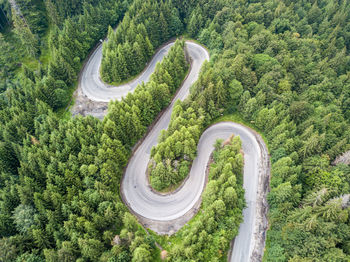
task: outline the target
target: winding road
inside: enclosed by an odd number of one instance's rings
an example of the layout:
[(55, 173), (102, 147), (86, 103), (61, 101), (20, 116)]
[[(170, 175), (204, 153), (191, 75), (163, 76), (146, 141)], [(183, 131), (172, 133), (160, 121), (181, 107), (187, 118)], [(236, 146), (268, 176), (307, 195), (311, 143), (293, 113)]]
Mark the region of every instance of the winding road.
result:
[[(266, 194), (268, 190), (269, 168), (269, 159), (267, 149), (260, 135), (245, 126), (231, 122), (221, 122), (210, 127), (202, 134), (197, 148), (198, 154), (193, 163), (188, 179), (178, 191), (168, 195), (161, 195), (152, 191), (148, 184), (145, 172), (149, 161), (151, 148), (156, 145), (160, 131), (167, 128), (170, 121), (173, 106), (177, 99), (184, 100), (189, 93), (189, 88), (197, 80), (202, 64), (210, 58), (207, 50), (198, 44), (190, 41), (186, 41), (187, 52), (191, 59), (191, 67), (188, 75), (172, 102), (133, 153), (125, 172), (121, 185), (121, 191), (123, 199), (130, 209), (139, 219), (146, 226), (161, 234), (169, 234), (173, 233), (186, 223), (196, 212), (200, 205), (201, 195), (206, 182), (205, 172), (209, 157), (213, 149), (213, 145), (216, 139), (220, 138), (227, 139), (232, 133), (241, 137), (244, 154), (244, 184), (247, 207), (244, 211), (244, 222), (240, 225), (239, 235), (235, 238), (233, 248), (228, 261), (261, 261), (265, 240), (265, 232), (267, 227), (266, 218)], [(136, 79), (124, 85), (113, 87), (109, 86), (101, 81), (99, 76), (102, 54), (102, 44), (98, 47), (90, 57), (83, 69), (80, 80), (80, 87), (85, 95), (90, 99), (94, 101), (106, 102), (117, 99), (119, 100), (129, 92), (133, 92), (137, 85), (143, 82), (147, 82), (157, 63), (162, 60), (174, 43), (172, 42), (161, 48), (155, 55), (142, 74)]]

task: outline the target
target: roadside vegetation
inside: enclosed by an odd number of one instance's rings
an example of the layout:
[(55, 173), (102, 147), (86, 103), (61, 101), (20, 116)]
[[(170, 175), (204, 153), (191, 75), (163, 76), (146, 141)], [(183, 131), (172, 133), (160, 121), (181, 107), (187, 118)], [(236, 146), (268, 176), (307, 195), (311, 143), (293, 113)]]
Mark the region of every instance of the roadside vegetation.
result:
[(349, 257), (349, 208), (342, 204), (342, 196), (349, 193), (349, 166), (343, 165), (332, 166), (331, 162), (338, 155), (350, 149), (349, 117), (350, 59), (350, 36), (348, 32), (349, 2), (315, 1), (312, 5), (301, 2), (269, 2), (248, 4), (217, 2), (204, 5), (198, 4), (189, 16), (187, 33), (210, 48), (212, 60), (204, 68), (188, 99), (175, 107), (169, 128), (160, 136), (160, 142), (152, 151), (152, 157), (156, 164), (152, 173), (156, 181), (155, 187), (164, 188), (182, 179), (186, 176), (179, 167), (183, 165), (189, 166), (196, 154), (196, 145), (204, 126), (224, 114), (236, 114), (263, 132), (268, 143), (272, 161), (271, 192), (268, 198), (271, 209), (269, 215), (270, 228), (268, 232), (264, 261), (347, 261)]
[(227, 253), (229, 249), (231, 240), (238, 234), (239, 225), (243, 220), (242, 210), (245, 206), (243, 184), (243, 156), (241, 153), (241, 142), (239, 137), (233, 136), (226, 141), (218, 140), (215, 144), (215, 149), (210, 160), (212, 162), (210, 165), (208, 183), (202, 195), (202, 202), (200, 210), (196, 216), (178, 232), (174, 236), (168, 237), (155, 237), (167, 252), (167, 257), (169, 261), (227, 261)]
[[(138, 73), (152, 54), (140, 52), (143, 58), (138, 61), (125, 61), (125, 72), (116, 71), (117, 59), (107, 58), (111, 54), (124, 56), (134, 43), (155, 49), (170, 37), (182, 33), (196, 39), (210, 49), (211, 61), (206, 63), (188, 99), (176, 103), (169, 128), (161, 135), (159, 144), (152, 149), (151, 184), (157, 189), (164, 189), (184, 179), (195, 156), (199, 137), (207, 125), (230, 115), (240, 116), (263, 133), (268, 143), (272, 164), (269, 220), (264, 261), (330, 261), (345, 262), (350, 260), (350, 232), (349, 205), (343, 203), (343, 196), (350, 193), (350, 167), (344, 164), (330, 165), (337, 156), (350, 149), (350, 4), (348, 0), (286, 1), (174, 1), (102, 1), (57, 1), (21, 0), (17, 4), (29, 7), (23, 13), (30, 28), (23, 25), (23, 21), (11, 13), (8, 2), (0, 0), (0, 20), (2, 31), (0, 41), (0, 261), (154, 261), (159, 253), (154, 241), (127, 210), (119, 196), (119, 182), (132, 147), (142, 136), (155, 117), (168, 103), (181, 82), (188, 67), (183, 55), (183, 42), (179, 41), (152, 77), (151, 81), (120, 102), (111, 102), (108, 114), (102, 122), (92, 117), (60, 119), (56, 113), (66, 106), (83, 61), (97, 42), (106, 35), (109, 26), (115, 26), (120, 22), (127, 27), (108, 34), (117, 41), (109, 54), (106, 50), (103, 62), (112, 61), (106, 68), (114, 68), (108, 81), (121, 81)], [(228, 239), (237, 233), (235, 227), (222, 232), (224, 225), (235, 215), (237, 224), (241, 217), (242, 201), (230, 214), (224, 195), (214, 189), (215, 199), (204, 201), (202, 207), (208, 211), (214, 203), (226, 208), (222, 215), (214, 218), (214, 229), (205, 229), (200, 223), (206, 216), (202, 212), (173, 238), (178, 251), (169, 248), (169, 261), (199, 261), (224, 259)], [(205, 190), (212, 190), (222, 177), (212, 174), (213, 184)], [(238, 178), (235, 190), (239, 199), (241, 182)], [(135, 40), (140, 37), (146, 41), (147, 36), (151, 45)], [(43, 54), (48, 62), (36, 62)], [(135, 33), (123, 34), (129, 28), (134, 28)], [(169, 28), (175, 20), (178, 27)]]
[[(138, 223), (135, 217), (131, 215), (119, 197), (120, 180), (133, 144), (143, 136), (147, 128), (161, 110), (168, 105), (173, 94), (184, 78), (188, 67), (185, 58), (183, 41), (176, 41), (169, 54), (157, 67), (149, 82), (145, 85), (138, 86), (133, 94), (128, 95), (123, 101), (111, 103), (109, 113), (102, 122), (92, 117), (77, 117), (62, 121), (45, 103), (41, 102), (41, 111), (33, 119), (33, 133), (22, 136), (11, 129), (12, 125), (8, 124), (2, 134), (8, 139), (1, 146), (1, 167), (3, 171), (1, 177), (2, 195), (1, 232), (2, 237), (0, 244), (7, 247), (0, 255), (1, 260), (6, 257), (6, 261), (18, 260), (51, 261), (131, 261), (152, 261), (157, 252), (154, 240)], [(10, 151), (18, 148), (18, 158)], [(32, 120), (28, 118), (15, 118), (15, 120)], [(140, 112), (149, 112), (141, 117)]]
[(171, 2), (167, 1), (166, 2), (153, 0), (136, 0), (125, 15), (124, 19), (118, 26), (115, 31), (110, 26), (108, 33), (108, 41), (103, 44), (103, 56), (101, 66), (101, 77), (105, 82), (110, 83), (119, 84), (134, 77), (141, 72), (154, 54), (154, 50), (172, 37), (177, 36), (183, 31), (183, 24), (179, 18), (177, 9), (173, 6)]
[(208, 64), (204, 66), (202, 73), (197, 81), (192, 88), (192, 92), (189, 98), (183, 102), (177, 101), (174, 107), (170, 124), (167, 130), (163, 131), (159, 139), (159, 143), (151, 151), (151, 184), (156, 190), (161, 190), (175, 184), (177, 184), (187, 176), (192, 162), (196, 156), (196, 152), (197, 144), (202, 133), (211, 121), (219, 116), (225, 106), (233, 107), (237, 105), (239, 97), (243, 90), (242, 86), (237, 80), (233, 79), (230, 83), (228, 78), (222, 78), (222, 73), (227, 70), (226, 65), (221, 65), (217, 63), (214, 68)]

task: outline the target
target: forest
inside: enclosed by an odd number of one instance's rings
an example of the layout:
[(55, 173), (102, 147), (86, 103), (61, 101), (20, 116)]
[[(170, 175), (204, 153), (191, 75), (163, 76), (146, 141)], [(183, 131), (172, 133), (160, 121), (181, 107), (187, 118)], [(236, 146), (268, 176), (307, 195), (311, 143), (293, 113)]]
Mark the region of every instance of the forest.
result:
[(202, 68), (197, 82), (192, 86), (190, 95), (184, 102), (176, 101), (169, 127), (160, 137), (158, 145), (151, 149), (150, 180), (152, 188), (161, 191), (179, 185), (187, 176), (191, 165), (196, 156), (196, 146), (202, 133), (207, 127), (221, 119), (239, 121), (255, 129), (263, 135), (271, 157), (271, 173), (268, 216), (269, 224), (263, 261), (284, 262), (330, 261), (345, 262), (350, 260), (350, 203), (344, 203), (345, 196), (350, 193), (350, 166), (343, 163), (334, 164), (335, 159), (350, 149), (350, 2), (346, 0), (281, 1), (267, 0), (258, 1), (196, 0), (192, 1), (124, 0), (83, 1), (77, 0), (15, 0), (23, 15), (13, 10), (7, 0), (0, 0), (0, 242), (0, 261), (160, 261), (158, 243), (168, 251), (167, 261), (226, 261), (230, 242), (237, 233), (244, 206), (242, 183), (242, 160), (239, 138), (235, 137), (227, 144), (217, 143), (200, 211), (191, 222), (172, 237), (161, 237), (143, 228), (122, 201), (119, 193), (120, 181), (134, 145), (143, 136), (158, 114), (167, 106), (186, 75), (189, 65), (184, 52), (184, 40), (178, 40), (162, 63), (158, 65), (149, 82), (140, 86), (121, 101), (111, 101), (103, 122), (93, 117), (71, 117), (66, 109), (73, 102), (71, 98), (83, 63), (100, 39), (108, 38), (103, 47), (102, 78), (106, 83), (122, 83), (138, 75), (160, 45), (177, 36), (194, 39), (208, 48), (211, 58)]
[(159, 239), (162, 245), (169, 253), (169, 261), (221, 261), (228, 257), (226, 252), (229, 248), (230, 242), (238, 233), (239, 226), (243, 219), (242, 210), (245, 206), (244, 197), (242, 170), (243, 166), (243, 157), (241, 153), (241, 141), (239, 136), (232, 136), (225, 141), (219, 139), (214, 143), (215, 149), (210, 158), (210, 162), (208, 183), (203, 193), (202, 204), (201, 208), (202, 212), (197, 215), (195, 219), (170, 238)]
[(118, 26), (115, 31), (110, 27), (107, 35), (108, 41), (103, 44), (103, 55), (101, 67), (101, 76), (104, 81), (118, 83), (122, 82), (136, 75), (142, 71), (149, 60), (154, 54), (154, 50), (172, 37), (179, 35), (183, 30), (183, 25), (178, 15), (177, 9), (172, 6), (171, 2), (153, 1), (140, 2), (136, 1), (124, 16), (124, 18)]

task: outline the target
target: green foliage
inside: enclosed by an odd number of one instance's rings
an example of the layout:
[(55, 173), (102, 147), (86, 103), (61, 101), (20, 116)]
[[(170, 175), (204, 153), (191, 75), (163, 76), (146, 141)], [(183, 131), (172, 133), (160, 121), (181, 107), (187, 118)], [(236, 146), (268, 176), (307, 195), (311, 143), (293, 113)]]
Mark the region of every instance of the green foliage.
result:
[(179, 35), (182, 31), (182, 23), (178, 16), (177, 11), (170, 2), (154, 1), (156, 0), (141, 1), (139, 0), (134, 2), (120, 24), (114, 32), (112, 28), (109, 28), (108, 37), (108, 41), (103, 44), (103, 56), (101, 66), (101, 75), (103, 80), (107, 82), (114, 82), (119, 83), (136, 75), (141, 72), (149, 61), (156, 48), (173, 36)]
[(175, 243), (168, 246), (169, 251), (170, 261), (215, 261), (224, 260), (227, 256), (227, 252), (229, 248), (231, 240), (238, 234), (238, 228), (243, 219), (242, 211), (245, 205), (244, 198), (244, 191), (242, 187), (242, 183), (243, 159), (240, 153), (241, 145), (240, 137), (235, 137), (223, 146), (218, 141), (218, 149), (213, 153), (214, 157), (214, 161), (210, 166), (209, 181), (207, 186), (203, 193), (202, 205), (199, 214), (175, 235), (168, 240)]
[(6, 90), (10, 85), (9, 80), (14, 77), (14, 72), (18, 65), (18, 60), (23, 56), (25, 51), (16, 49), (15, 46), (20, 46), (20, 40), (13, 34), (8, 34), (6, 38), (0, 32), (0, 93)]
[(14, 30), (15, 34), (19, 37), (20, 40), (22, 45), (25, 46), (26, 51), (28, 55), (32, 58), (36, 57), (38, 53), (39, 44), (37, 36), (33, 33), (24, 20), (18, 15), (14, 15)]
[[(160, 190), (175, 184), (184, 179), (188, 175), (189, 167), (188, 161), (192, 161), (196, 155), (196, 144), (199, 140), (203, 117), (196, 115), (195, 111), (191, 108), (189, 108), (184, 112), (180, 102), (174, 108), (174, 114), (178, 117), (177, 122), (169, 126), (168, 130), (164, 134), (156, 147), (152, 149), (152, 154), (150, 155), (154, 158), (154, 162), (151, 167), (152, 168), (151, 175), (151, 184), (155, 189)], [(196, 125), (192, 124), (196, 121)]]
[[(177, 169), (179, 162), (192, 159), (183, 153), (178, 155), (188, 138), (179, 138), (178, 134), (183, 127), (189, 128), (199, 126), (200, 133), (211, 120), (219, 115), (220, 109), (229, 113), (237, 111), (248, 122), (263, 131), (269, 143), (272, 163), (271, 192), (268, 198), (271, 208), (269, 217), (271, 226), (267, 236), (267, 245), (264, 261), (345, 261), (349, 259), (348, 239), (349, 221), (345, 219), (349, 209), (344, 210), (333, 202), (350, 191), (349, 168), (342, 166), (334, 167), (330, 165), (336, 156), (349, 149), (350, 142), (349, 129), (349, 45), (348, 22), (349, 1), (340, 3), (333, 1), (317, 1), (312, 4), (308, 4), (301, 1), (264, 2), (250, 3), (244, 5), (238, 2), (228, 4), (224, 1), (213, 1), (204, 5), (202, 1), (197, 1), (186, 15), (189, 35), (196, 37), (210, 48), (212, 57), (211, 62), (205, 66), (187, 101), (174, 108), (173, 116), (168, 130), (161, 135), (159, 145), (152, 150), (153, 179), (157, 182), (154, 187), (165, 188), (178, 178)], [(303, 204), (323, 188), (327, 188), (329, 194), (318, 206), (304, 208)], [(194, 250), (184, 250), (183, 253), (196, 254), (196, 259), (201, 260), (201, 252)], [(165, 166), (161, 176), (157, 176), (157, 165)], [(193, 116), (184, 116), (189, 107), (195, 112)], [(221, 80), (227, 93), (221, 96)], [(329, 210), (324, 215), (320, 215), (321, 210)], [(235, 96), (233, 89), (240, 94)]]
[[(122, 14), (121, 3), (102, 1), (97, 7), (85, 3), (82, 15), (66, 20), (61, 30), (56, 28), (51, 31), (49, 42), (52, 54), (48, 70), (45, 66), (36, 71), (24, 66), (22, 77), (16, 82), (7, 84), (7, 90), (0, 98), (0, 164), (1, 168), (0, 183), (0, 232), (3, 250), (0, 261), (63, 261), (90, 260), (95, 261), (102, 257), (112, 256), (108, 251), (111, 247), (111, 242), (114, 236), (120, 233), (123, 227), (123, 217), (126, 211), (118, 195), (119, 181), (129, 153), (115, 137), (104, 134), (103, 130), (109, 131), (98, 120), (91, 118), (76, 118), (61, 122), (52, 111), (65, 106), (69, 98), (67, 86), (71, 84), (80, 68), (80, 64), (94, 44), (103, 34), (109, 23), (118, 19)], [(133, 232), (126, 231), (120, 247), (121, 259), (129, 257), (129, 246), (134, 240), (136, 234), (143, 238), (144, 231), (138, 226)], [(5, 43), (1, 48), (6, 51), (11, 51), (10, 46)], [(1, 73), (8, 74), (12, 69), (5, 68)], [(10, 59), (7, 64), (12, 67)], [(119, 11), (114, 12), (113, 7)]]
[(16, 255), (17, 250), (15, 245), (12, 243), (11, 243), (10, 239), (6, 238), (1, 238), (0, 243), (1, 247), (0, 252), (0, 261), (13, 261), (15, 260), (17, 253)]
[[(348, 72), (349, 68), (349, 44), (346, 26), (338, 23), (340, 18), (347, 22), (350, 17), (338, 9), (350, 10), (348, 2), (340, 4), (334, 1), (317, 1), (312, 4), (306, 4), (300, 1), (274, 3), (268, 1), (263, 3), (251, 3), (244, 7), (238, 3), (227, 6), (211, 20), (199, 22), (203, 8), (199, 8), (190, 16), (189, 33), (195, 34), (199, 39), (213, 50), (220, 50), (213, 59), (216, 67), (218, 63), (226, 64), (231, 70), (230, 78), (238, 80), (243, 86), (243, 92), (237, 109), (247, 122), (251, 122), (263, 132), (268, 140), (272, 163), (271, 191), (268, 198), (271, 209), (269, 218), (271, 226), (267, 236), (267, 245), (264, 261), (348, 261), (350, 253), (347, 249), (349, 224), (347, 218), (348, 211), (340, 206), (336, 199), (349, 192), (348, 167), (332, 167), (330, 164), (338, 154), (349, 149), (349, 123), (347, 99), (349, 80)], [(311, 206), (302, 205), (305, 201), (318, 203), (317, 192), (322, 192), (327, 187), (327, 195), (318, 205)], [(222, 24), (219, 17), (223, 17), (225, 13), (235, 18)], [(234, 111), (231, 106), (226, 106), (227, 112)], [(216, 32), (223, 38), (217, 40)], [(223, 86), (228, 87), (229, 80)]]
[[(350, 149), (349, 117), (350, 93), (349, 69), (350, 65), (349, 1), (247, 1), (156, 1), (135, 1), (117, 31), (110, 30), (108, 43), (114, 48), (104, 48), (103, 74), (107, 81), (120, 81), (138, 73), (160, 44), (183, 31), (183, 25), (187, 26), (186, 32), (209, 47), (212, 60), (205, 65), (187, 100), (176, 104), (169, 129), (162, 134), (159, 145), (152, 150), (151, 183), (159, 189), (178, 183), (188, 174), (189, 167), (196, 154), (196, 144), (204, 128), (222, 114), (237, 112), (247, 122), (261, 129), (268, 141), (272, 161), (269, 223), (264, 261), (348, 261), (350, 255), (349, 208), (341, 204), (342, 196), (350, 192), (349, 167), (344, 165), (331, 166), (336, 156)], [(21, 261), (145, 261), (154, 259), (154, 243), (121, 203), (118, 193), (120, 179), (132, 146), (143, 134), (158, 113), (167, 105), (183, 78), (187, 68), (183, 53), (183, 44), (177, 43), (175, 48), (157, 69), (150, 82), (139, 87), (122, 101), (111, 103), (108, 115), (102, 123), (91, 117), (60, 120), (52, 111), (65, 106), (68, 100), (67, 91), (76, 79), (82, 62), (96, 42), (104, 37), (109, 25), (114, 26), (123, 17), (129, 1), (51, 1), (18, 0), (30, 28), (11, 14), (7, 1), (0, 0), (0, 24), (15, 22), (17, 34), (6, 31), (0, 38), (0, 90), (5, 92), (0, 97), (0, 261)], [(243, 205), (241, 187), (242, 179), (238, 172), (228, 173), (234, 163), (230, 160), (228, 164), (213, 166), (202, 206), (207, 212), (199, 213), (198, 218), (178, 233), (179, 238), (169, 250), (171, 256), (178, 260), (209, 261), (224, 260), (229, 241), (236, 235)], [(49, 48), (49, 65), (23, 67), (23, 74), (18, 72), (24, 57), (37, 57), (44, 48)], [(47, 44), (42, 36), (47, 27), (47, 21), (51, 25)], [(111, 240), (117, 235), (120, 241), (112, 247)], [(220, 153), (214, 153), (214, 158), (218, 164)]]
[(147, 128), (152, 122), (159, 112), (167, 106), (171, 100), (171, 96), (182, 81), (187, 71), (187, 64), (184, 53), (184, 41), (177, 40), (167, 56), (163, 59), (162, 63), (158, 64), (148, 83), (138, 86), (133, 94), (129, 94), (121, 101), (110, 102), (108, 115), (104, 118), (105, 127), (111, 132), (111, 136), (118, 139), (128, 148), (134, 145), (142, 136)]
[(78, 16), (77, 19), (65, 19), (62, 30), (58, 30), (56, 26), (49, 37), (49, 46), (52, 53), (50, 63), (49, 62), (48, 74), (55, 79), (64, 81), (67, 85), (71, 85), (76, 78), (80, 68), (81, 62), (86, 56), (90, 50), (99, 39), (103, 37), (106, 32), (108, 25), (113, 24), (121, 18), (123, 13), (123, 5), (120, 1), (116, 2), (105, 0), (97, 6), (94, 6), (85, 2), (83, 6), (82, 15)]
[[(42, 36), (46, 30), (48, 26), (47, 16), (46, 13), (44, 1), (40, 0), (16, 0), (16, 2), (24, 16), (28, 25), (30, 29), (34, 34), (39, 34), (37, 35)], [(14, 14), (11, 15), (14, 16)]]
[(27, 233), (30, 229), (33, 224), (34, 226), (34, 220), (35, 210), (30, 206), (20, 205), (16, 207), (13, 213), (13, 218), (14, 222), (16, 225), (17, 230), (22, 233)]
[(148, 251), (147, 246), (145, 247), (139, 246), (134, 250), (133, 255), (132, 262), (148, 262), (152, 261), (151, 253)]
[[(207, 65), (200, 75), (198, 80), (194, 85), (189, 99), (183, 102), (177, 101), (174, 107), (172, 114), (171, 121), (167, 130), (163, 132), (159, 139), (159, 143), (151, 151), (151, 185), (157, 190), (163, 190), (169, 187), (179, 184), (188, 174), (188, 168), (196, 156), (197, 149), (196, 146), (205, 127), (214, 119), (220, 115), (224, 108), (228, 107), (234, 110), (238, 102), (238, 97), (242, 94), (243, 88), (239, 81), (231, 78), (230, 73), (231, 68), (224, 62), (217, 62), (215, 70), (211, 65)], [(165, 168), (157, 168), (159, 164)]]
[(37, 255), (28, 253), (24, 253), (15, 260), (17, 262), (44, 262), (45, 260), (41, 257)]
[[(61, 122), (52, 111), (60, 106), (57, 100), (57, 90), (67, 90), (67, 83), (50, 75), (40, 78), (34, 73), (26, 71), (27, 78), (19, 86), (9, 90), (4, 95), (0, 116), (2, 127), (1, 132), (0, 163), (2, 172), (0, 177), (1, 193), (0, 236), (9, 236), (5, 243), (6, 249), (0, 256), (5, 257), (16, 257), (21, 261), (43, 260), (50, 261), (69, 261), (86, 260), (91, 261), (117, 259), (116, 261), (130, 261), (131, 257), (136, 261), (149, 261), (155, 248), (154, 241), (148, 238), (134, 217), (127, 212), (118, 194), (121, 176), (129, 155), (131, 146), (144, 134), (146, 128), (163, 108), (170, 102), (171, 96), (182, 81), (187, 70), (187, 64), (184, 54), (184, 41), (177, 41), (161, 64), (157, 65), (156, 71), (147, 85), (141, 85), (130, 95), (120, 102), (111, 103), (110, 112), (103, 122), (91, 117), (77, 117)], [(117, 234), (121, 242), (113, 249), (111, 243)], [(116, 121), (117, 117), (122, 117), (125, 121)], [(68, 32), (71, 25), (67, 22), (67, 27)], [(119, 110), (124, 110), (124, 114), (120, 114)], [(124, 122), (128, 129), (124, 129)]]
[(10, 3), (7, 1), (2, 0), (1, 2), (0, 0), (0, 32), (4, 32), (10, 25)]

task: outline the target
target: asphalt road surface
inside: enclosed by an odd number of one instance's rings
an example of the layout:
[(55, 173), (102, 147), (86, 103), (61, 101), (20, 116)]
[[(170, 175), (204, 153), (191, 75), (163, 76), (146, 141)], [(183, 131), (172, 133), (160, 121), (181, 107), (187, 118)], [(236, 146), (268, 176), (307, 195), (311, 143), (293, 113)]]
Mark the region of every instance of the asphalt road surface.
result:
[[(153, 192), (149, 187), (145, 173), (149, 161), (151, 148), (156, 145), (160, 131), (167, 128), (170, 121), (173, 106), (176, 99), (184, 100), (189, 93), (190, 86), (197, 80), (202, 64), (210, 58), (206, 49), (195, 43), (187, 41), (186, 45), (188, 53), (192, 61), (190, 72), (173, 101), (153, 127), (131, 157), (124, 175), (121, 185), (121, 191), (124, 200), (131, 210), (140, 218), (145, 218), (152, 222), (150, 228), (158, 223), (179, 219), (191, 210), (200, 200), (201, 194), (205, 185), (205, 172), (209, 157), (213, 149), (213, 145), (216, 139), (221, 138), (225, 139), (234, 134), (240, 136), (244, 153), (244, 185), (247, 207), (244, 211), (244, 221), (240, 227), (239, 234), (235, 239), (230, 261), (260, 261), (263, 250), (265, 227), (261, 225), (262, 222), (259, 205), (265, 198), (265, 194), (262, 190), (263, 176), (268, 174), (268, 157), (267, 150), (260, 136), (248, 128), (232, 122), (221, 122), (210, 127), (202, 134), (198, 146), (198, 154), (193, 163), (188, 179), (181, 189), (169, 195), (164, 196)], [(85, 95), (90, 99), (96, 101), (102, 101), (119, 100), (129, 92), (133, 91), (140, 82), (147, 82), (157, 63), (166, 55), (173, 43), (169, 43), (159, 50), (148, 65), (144, 72), (136, 79), (124, 85), (117, 87), (111, 87), (102, 82), (99, 77), (99, 71), (102, 55), (102, 46), (98, 47), (90, 57), (82, 72), (80, 85)], [(258, 242), (263, 237), (263, 241)]]
[(111, 100), (121, 100), (122, 97), (126, 96), (129, 92), (133, 92), (137, 85), (143, 82), (146, 83), (153, 72), (155, 68), (157, 63), (161, 61), (170, 49), (174, 42), (168, 44), (162, 48), (156, 53), (147, 67), (137, 78), (126, 84), (115, 87), (109, 85), (103, 82), (100, 78), (100, 69), (102, 57), (102, 44), (97, 47), (94, 52), (90, 57), (83, 70), (81, 75), (80, 84), (84, 94), (90, 99), (94, 101), (104, 102), (108, 102)]

